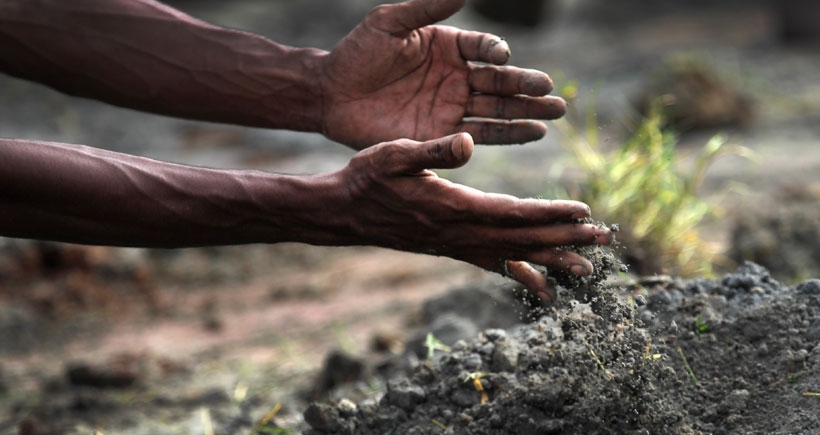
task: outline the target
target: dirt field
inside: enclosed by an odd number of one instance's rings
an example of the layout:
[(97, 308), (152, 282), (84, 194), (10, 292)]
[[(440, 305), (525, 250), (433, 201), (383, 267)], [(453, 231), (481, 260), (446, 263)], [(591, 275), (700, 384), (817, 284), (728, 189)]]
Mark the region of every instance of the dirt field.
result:
[[(770, 272), (749, 263), (714, 279), (621, 277), (612, 291), (615, 313), (577, 302), (569, 292), (536, 323), (519, 325), (530, 309), (513, 300), (510, 282), (452, 260), (367, 248), (320, 248), (293, 244), (171, 251), (101, 248), (0, 240), (0, 433), (43, 434), (83, 433), (124, 434), (341, 433), (783, 433), (820, 433), (820, 349), (820, 302), (818, 230), (820, 226), (820, 127), (819, 42), (782, 40), (778, 11), (767, 1), (618, 2), (558, 1), (538, 28), (516, 28), (486, 20), (467, 9), (447, 24), (504, 35), (513, 50), (512, 63), (551, 72), (559, 88), (571, 80), (579, 84), (575, 105), (597, 111), (600, 135), (614, 145), (621, 141), (626, 120), (636, 118), (635, 101), (663, 61), (678, 55), (697, 56), (747, 97), (754, 118), (740, 126), (711, 127), (683, 135), (680, 152), (692, 153), (718, 130), (759, 154), (761, 165), (730, 157), (719, 160), (706, 176), (705, 194), (719, 195), (728, 181), (745, 186), (721, 197), (724, 216), (708, 224), (707, 234), (728, 251), (768, 264)], [(0, 75), (0, 136), (74, 142), (189, 164), (303, 173), (342, 168), (353, 152), (316, 135), (231, 127), (146, 115), (68, 96)], [(331, 48), (377, 2), (369, 0), (276, 2), (178, 0), (172, 4), (204, 20), (259, 32), (286, 44)], [(523, 147), (480, 147), (468, 166), (442, 175), (484, 190), (536, 197), (560, 182), (554, 168), (566, 162), (560, 135), (553, 127), (545, 139)], [(451, 346), (428, 361), (423, 344), (429, 331)], [(328, 370), (321, 367), (333, 349), (345, 351)]]

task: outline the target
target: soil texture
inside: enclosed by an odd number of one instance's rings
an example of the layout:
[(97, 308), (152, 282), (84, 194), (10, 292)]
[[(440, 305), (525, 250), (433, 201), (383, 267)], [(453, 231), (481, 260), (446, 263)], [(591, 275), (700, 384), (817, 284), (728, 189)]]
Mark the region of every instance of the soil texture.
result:
[(820, 429), (820, 280), (814, 279), (790, 287), (773, 280), (766, 269), (754, 263), (746, 263), (721, 279), (679, 280), (658, 276), (624, 287), (619, 302), (627, 315), (614, 321), (598, 315), (589, 305), (567, 298), (537, 322), (507, 329), (486, 329), (471, 341), (460, 340), (447, 352), (439, 351), (432, 360), (418, 363), (406, 376), (387, 381), (385, 391), (357, 404), (347, 400), (312, 404), (304, 413), (311, 434), (588, 434), (592, 433), (677, 434), (817, 433)]

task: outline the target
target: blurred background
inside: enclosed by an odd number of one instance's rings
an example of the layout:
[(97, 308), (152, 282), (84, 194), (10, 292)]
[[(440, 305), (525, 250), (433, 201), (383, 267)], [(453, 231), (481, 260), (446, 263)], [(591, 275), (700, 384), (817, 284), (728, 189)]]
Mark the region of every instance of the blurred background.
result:
[[(746, 259), (760, 262), (786, 283), (819, 275), (820, 233), (820, 3), (804, 0), (671, 0), (610, 2), (601, 0), (471, 0), (466, 8), (444, 24), (502, 35), (512, 47), (512, 65), (548, 71), (570, 108), (566, 118), (550, 123), (547, 138), (524, 146), (479, 147), (466, 167), (439, 175), (483, 190), (523, 196), (574, 198), (590, 203), (595, 217), (621, 226), (619, 253), (635, 275), (714, 276)], [(396, 351), (422, 327), (421, 303), (454, 287), (507, 284), (500, 278), (452, 260), (369, 248), (326, 248), (292, 244), (173, 250), (119, 249), (0, 239), (0, 433), (207, 433), (212, 421), (222, 421), (221, 434), (266, 418), (296, 429), (306, 400), (322, 393), (324, 357), (336, 348), (354, 356)], [(0, 74), (0, 136), (82, 144), (186, 164), (306, 174), (341, 169), (354, 153), (316, 134), (244, 128), (149, 115), (64, 95), (38, 85)], [(166, 2), (204, 21), (258, 33), (284, 44), (329, 49), (380, 2), (373, 0), (176, 0)]]

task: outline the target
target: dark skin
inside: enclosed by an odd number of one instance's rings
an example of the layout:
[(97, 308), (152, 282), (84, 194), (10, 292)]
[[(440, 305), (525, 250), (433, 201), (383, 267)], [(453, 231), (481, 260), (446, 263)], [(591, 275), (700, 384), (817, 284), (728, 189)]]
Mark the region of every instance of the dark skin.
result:
[(612, 235), (605, 229), (574, 222), (590, 215), (587, 205), (578, 202), (525, 199), (482, 192), (438, 178), (430, 169), (460, 167), (469, 161), (475, 143), (519, 143), (540, 138), (547, 130), (539, 120), (563, 115), (564, 100), (546, 95), (553, 86), (545, 73), (502, 65), (510, 58), (507, 45), (496, 36), (433, 25), (462, 8), (464, 0), (416, 0), (377, 7), (331, 52), (282, 46), (256, 35), (211, 26), (153, 1), (123, 0), (0, 0), (0, 71), (43, 83), (65, 92), (156, 113), (244, 125), (318, 132), (360, 151), (345, 168), (332, 173), (297, 177), (254, 171), (226, 171), (178, 165), (76, 145), (0, 139), (0, 235), (119, 246), (176, 247), (293, 241), (321, 245), (370, 245), (455, 258), (516, 279), (548, 300), (556, 297), (546, 280), (530, 263), (588, 274), (593, 266), (578, 254), (561, 250), (564, 245), (608, 244)]

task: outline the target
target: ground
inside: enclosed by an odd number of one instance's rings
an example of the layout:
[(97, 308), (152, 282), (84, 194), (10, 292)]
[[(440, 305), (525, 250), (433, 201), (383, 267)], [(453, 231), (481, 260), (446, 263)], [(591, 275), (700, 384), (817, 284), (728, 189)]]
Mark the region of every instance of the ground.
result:
[[(624, 298), (632, 296), (640, 281), (647, 292), (633, 316), (646, 324), (620, 327), (581, 308), (562, 307), (534, 325), (496, 332), (512, 325), (489, 325), (476, 320), (489, 301), (495, 320), (516, 309), (504, 292), (510, 283), (453, 260), (368, 248), (324, 248), (290, 244), (173, 251), (93, 248), (3, 240), (0, 257), (0, 433), (209, 433), (245, 433), (280, 404), (269, 424), (304, 432), (308, 397), (332, 397), (332, 403), (309, 414), (315, 431), (324, 417), (340, 431), (351, 421), (363, 422), (371, 408), (422, 433), (445, 433), (467, 427), (492, 433), (564, 432), (579, 412), (613, 420), (590, 421), (587, 433), (663, 433), (665, 427), (701, 433), (812, 433), (820, 430), (810, 415), (817, 415), (818, 387), (816, 284), (796, 285), (818, 275), (817, 260), (797, 271), (800, 281), (749, 267), (717, 281), (641, 280), (624, 287)], [(487, 21), (468, 9), (451, 19), (448, 24), (504, 35), (513, 50), (512, 63), (551, 72), (559, 88), (571, 80), (581, 84), (574, 105), (597, 110), (601, 135), (616, 144), (655, 68), (676, 55), (694, 56), (709, 64), (749, 99), (754, 119), (742, 125), (712, 127), (684, 135), (680, 150), (690, 153), (717, 131), (728, 131), (733, 140), (757, 151), (761, 164), (725, 157), (709, 172), (704, 193), (718, 196), (728, 180), (745, 186), (720, 197), (726, 214), (706, 229), (728, 251), (744, 233), (756, 232), (771, 247), (788, 238), (781, 232), (760, 233), (761, 224), (738, 219), (760, 213), (763, 222), (788, 221), (776, 215), (784, 202), (805, 204), (793, 242), (816, 234), (818, 199), (820, 87), (815, 78), (820, 70), (817, 43), (782, 41), (775, 7), (765, 2), (620, 2), (617, 8), (600, 1), (559, 2), (540, 27), (521, 29)], [(40, 86), (1, 76), (0, 136), (80, 143), (173, 161), (219, 167), (250, 167), (298, 174), (339, 169), (353, 152), (315, 135), (230, 127), (147, 115), (65, 96)], [(208, 21), (259, 32), (284, 43), (329, 48), (377, 2), (369, 0), (284, 2), (179, 0), (173, 4)], [(523, 147), (481, 147), (467, 167), (441, 174), (480, 189), (537, 197), (559, 181), (552, 175), (565, 158), (556, 128), (545, 139)], [(365, 365), (352, 389), (316, 392), (316, 380), (327, 353), (340, 348)], [(395, 351), (423, 343), (425, 330), (472, 336), (425, 364), (424, 348), (415, 361), (371, 349), (373, 338)], [(429, 315), (428, 298), (445, 297), (453, 287), (461, 289), (459, 303), (470, 309), (455, 315)], [(528, 409), (530, 420), (504, 414), (525, 397), (528, 385), (542, 406)], [(492, 409), (482, 421), (481, 395), (462, 372), (491, 372), (480, 379)], [(373, 402), (387, 387), (375, 374), (388, 372), (407, 380), (393, 382), (380, 409)], [(637, 407), (640, 417), (627, 418), (611, 397)], [(685, 355), (698, 382), (691, 381), (681, 356)], [(447, 402), (432, 400), (444, 388), (449, 389)], [(551, 392), (539, 388), (558, 379), (560, 387)], [(442, 404), (438, 415), (425, 410), (425, 404)], [(495, 352), (504, 340), (514, 351)], [(539, 331), (540, 339), (518, 341)], [(634, 369), (645, 375), (635, 382)], [(586, 392), (578, 399), (567, 392)]]

